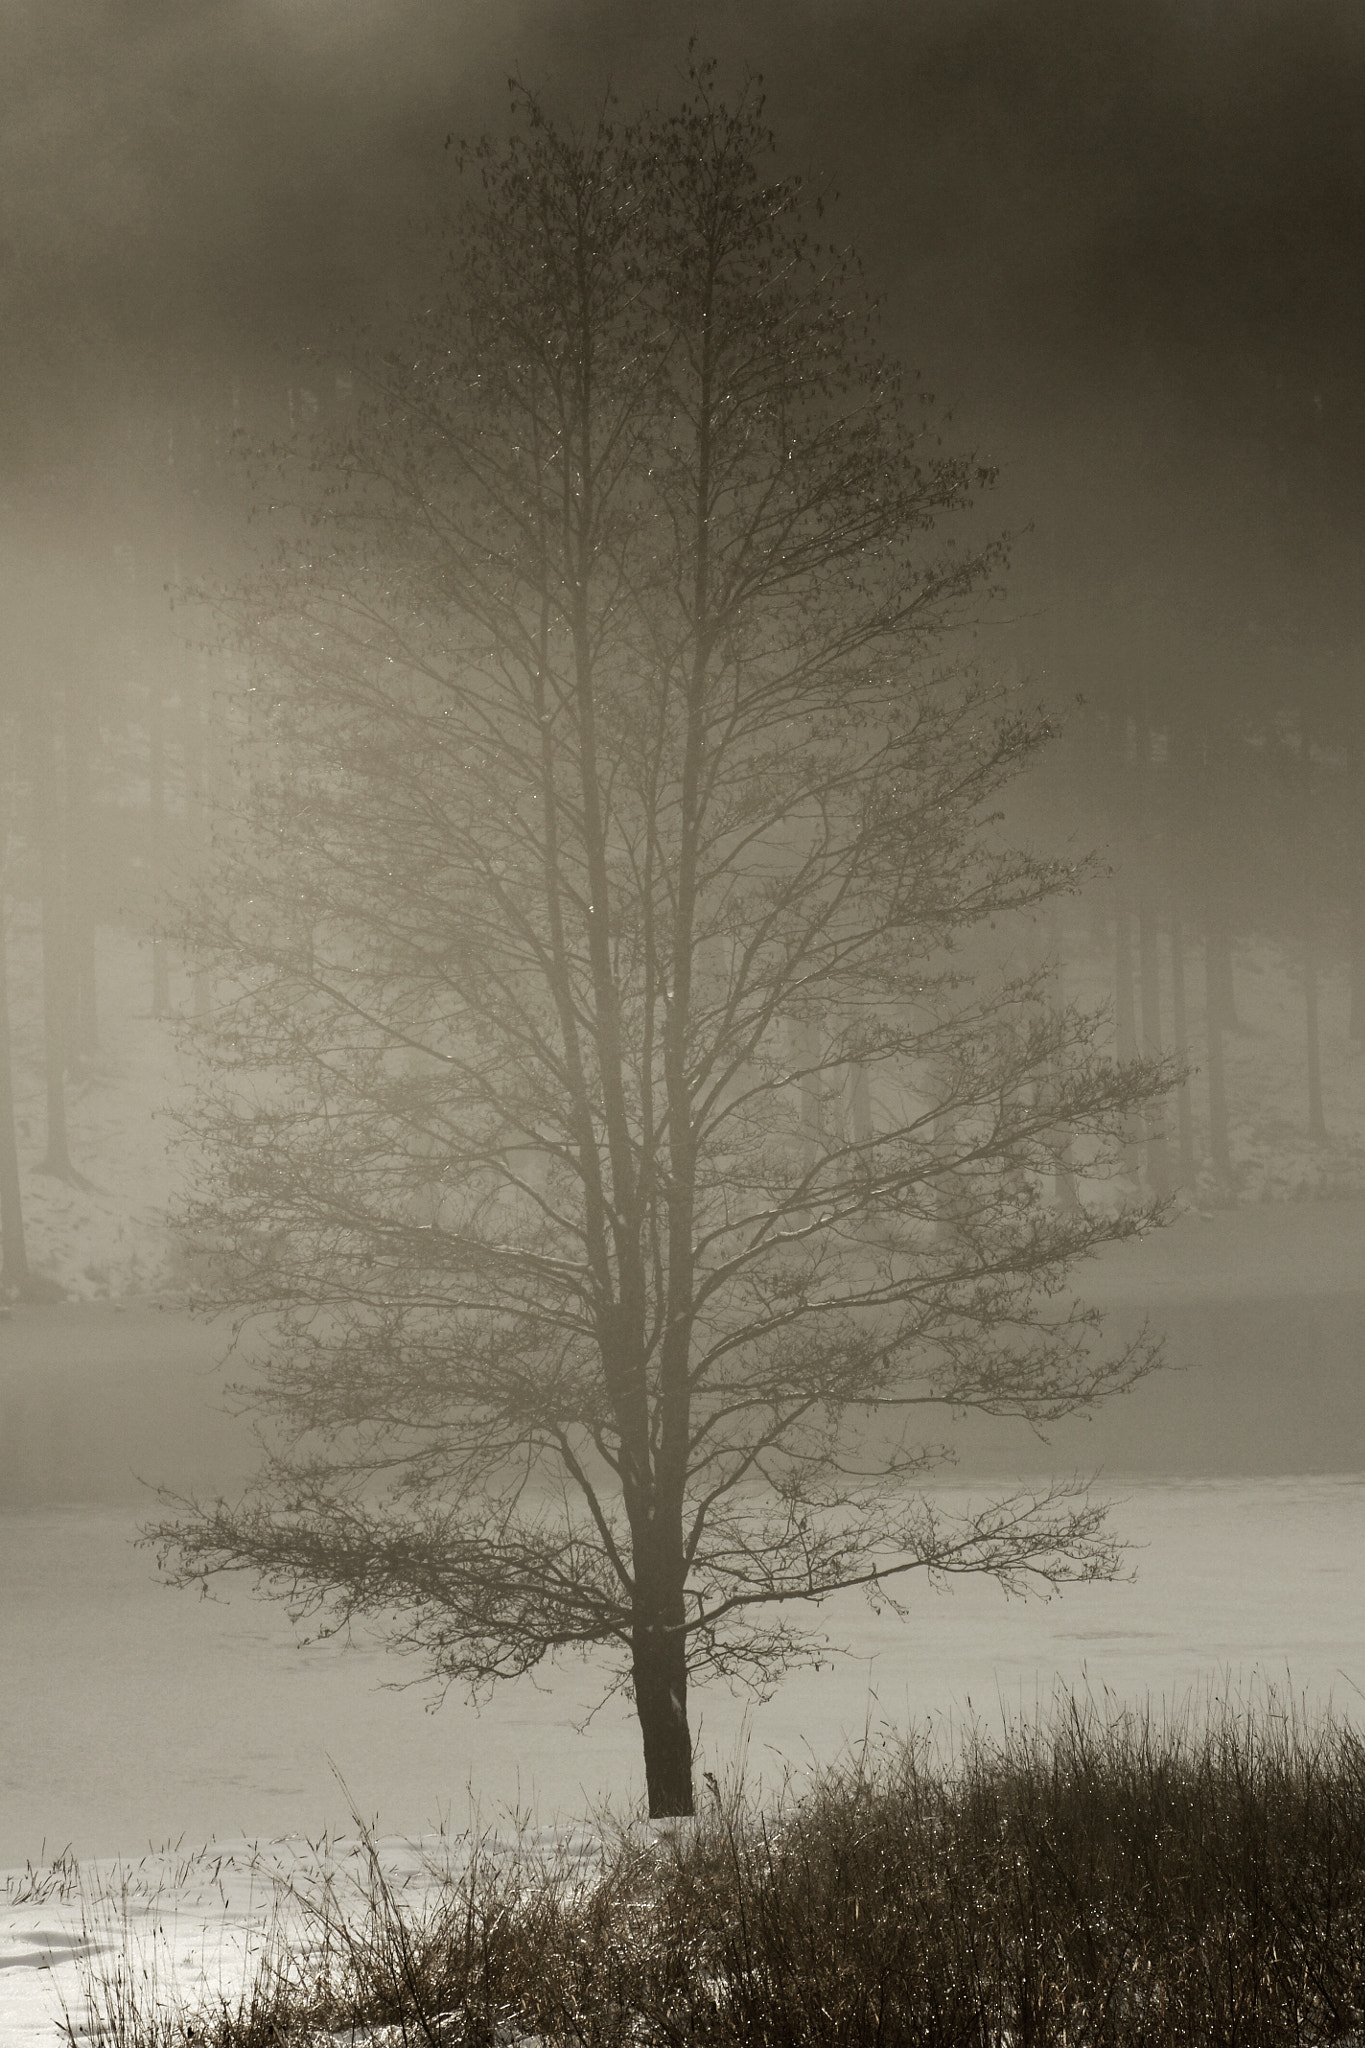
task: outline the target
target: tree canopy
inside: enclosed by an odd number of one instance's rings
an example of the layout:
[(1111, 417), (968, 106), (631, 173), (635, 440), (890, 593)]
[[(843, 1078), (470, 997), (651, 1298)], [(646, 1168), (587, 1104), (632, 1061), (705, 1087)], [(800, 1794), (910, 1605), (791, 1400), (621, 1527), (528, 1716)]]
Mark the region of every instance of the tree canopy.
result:
[(477, 1685), (527, 1672), (558, 1651), (600, 1649), (637, 1703), (652, 1812), (691, 1811), (690, 1675), (766, 1684), (809, 1650), (808, 1603), (848, 1585), (889, 1597), (909, 1573), (992, 1572), (1008, 1585), (1110, 1573), (1117, 1552), (1084, 1489), (1054, 1486), (949, 1523), (913, 1485), (940, 1454), (921, 1432), (969, 1408), (1041, 1424), (1127, 1386), (1154, 1361), (1145, 1342), (1108, 1351), (1064, 1282), (1073, 1261), (1154, 1215), (1102, 1197), (1137, 1108), (1171, 1077), (1155, 1063), (1102, 1057), (1093, 1021), (1058, 1000), (1046, 960), (1012, 961), (1002, 934), (1075, 878), (1069, 867), (1008, 844), (999, 805), (1048, 728), (961, 657), (963, 606), (999, 569), (1000, 550), (971, 542), (970, 500), (990, 476), (939, 443), (931, 408), (882, 354), (854, 260), (824, 241), (819, 198), (775, 171), (760, 98), (695, 63), (681, 105), (569, 132), (521, 93), (510, 135), (454, 154), (460, 183), (429, 290), (389, 334), (350, 350), (353, 405), (341, 425), (260, 455), (258, 500), (279, 552), (232, 614), (251, 664), (241, 801), (222, 834), (224, 880), (192, 912), (219, 994), (206, 1036), (217, 1080), (194, 1120), (203, 1173), (187, 1227), (211, 1258), (211, 1292), (269, 1320), (269, 1362), (251, 1398), (278, 1427), (256, 1490), (241, 1503), (188, 1504), (155, 1531), (182, 1580), (237, 1567), (338, 1622), (365, 1615), (445, 1680)]

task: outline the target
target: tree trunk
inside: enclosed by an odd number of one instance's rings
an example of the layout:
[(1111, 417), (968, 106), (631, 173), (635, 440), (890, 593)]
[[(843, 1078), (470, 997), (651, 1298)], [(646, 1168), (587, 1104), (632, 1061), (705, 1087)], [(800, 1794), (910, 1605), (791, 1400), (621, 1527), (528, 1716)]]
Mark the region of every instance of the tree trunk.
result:
[(1227, 1197), (1232, 1197), (1232, 1169), (1223, 1034), (1232, 1021), (1229, 1014), (1230, 953), (1227, 943), (1225, 884), (1219, 812), (1225, 784), (1222, 742), (1216, 724), (1202, 729), (1196, 750), (1198, 769), (1198, 828), (1193, 836), (1201, 882), (1203, 941), (1205, 1031), (1209, 1114), (1209, 1149), (1214, 1170)]
[[(1048, 1139), (1048, 1147), (1052, 1157), (1052, 1206), (1063, 1215), (1075, 1215), (1081, 1208), (1072, 1157), (1072, 1130), (1069, 1123), (1059, 1122), (1053, 1128)], [(1062, 953), (1062, 928), (1058, 905), (1054, 897), (1048, 908), (1047, 942), (1048, 946), (1048, 1002), (1055, 1018), (1065, 1009), (1065, 996)], [(1055, 1100), (1059, 1077), (1055, 1069), (1048, 1081)]]
[(1226, 845), (1226, 828), (1233, 801), (1230, 785), (1230, 739), (1215, 723), (1206, 736), (1201, 839), (1205, 877), (1206, 979), (1211, 1015), (1224, 1030), (1238, 1030), (1231, 940), (1230, 883)]
[[(1133, 788), (1135, 817), (1132, 846), (1137, 879), (1138, 909), (1138, 954), (1142, 1052), (1147, 1059), (1159, 1059), (1162, 1053), (1159, 936), (1153, 885), (1157, 828), (1151, 790), (1151, 729), (1144, 695), (1135, 724), (1135, 754)], [(1164, 1101), (1155, 1096), (1147, 1103), (1144, 1118), (1144, 1159), (1148, 1187), (1158, 1196), (1169, 1194), (1171, 1179)]]
[(823, 1047), (823, 1030), (817, 1021), (805, 1018), (795, 1026), (795, 1062), (801, 1075), (801, 1126), (803, 1149), (808, 1166), (819, 1157), (825, 1136), (824, 1121), (823, 1075), (820, 1070)]
[(1229, 889), (1220, 817), (1221, 805), (1227, 796), (1226, 745), (1217, 737), (1210, 742), (1211, 770), (1208, 789), (1205, 845), (1208, 864), (1207, 951), (1206, 975), (1213, 1016), (1223, 1030), (1238, 1030), (1228, 897)]
[[(957, 1176), (948, 1172), (934, 1182), (935, 1212), (935, 1235), (939, 1242), (946, 1245), (956, 1244), (966, 1208), (965, 1191)], [(935, 1112), (932, 1128), (935, 1145), (950, 1160), (959, 1149), (957, 1138), (960, 1111), (952, 1107), (942, 1107)], [(943, 1085), (949, 1089), (952, 1085), (949, 1079)]]
[(1305, 904), (1304, 917), (1304, 978), (1308, 1119), (1308, 1135), (1315, 1140), (1325, 1140), (1328, 1135), (1325, 1123), (1321, 1070), (1319, 1004), (1316, 947), (1312, 910)]
[[(1174, 1052), (1183, 1069), (1188, 1069), (1190, 1056), (1185, 970), (1183, 929), (1178, 898), (1173, 894), (1171, 899), (1170, 930)], [(1179, 1185), (1189, 1188), (1194, 1185), (1197, 1171), (1193, 1135), (1193, 1110), (1189, 1072), (1185, 1070), (1177, 1087), (1178, 1169)]]
[(6, 1289), (23, 1293), (29, 1280), (13, 1103), (11, 1046), (9, 1026), (7, 972), (7, 947), (2, 904), (0, 904), (0, 1281)]
[(687, 1715), (687, 1679), (685, 1639), (680, 1628), (640, 1623), (633, 1629), (632, 1666), (635, 1700), (643, 1741), (650, 1818), (690, 1815), (694, 1812), (691, 1739)]
[(154, 663), (148, 681), (149, 838), (148, 853), (152, 923), (152, 1015), (160, 1020), (169, 1012), (169, 966), (164, 939), (160, 930), (166, 835), (164, 707), (161, 678)]
[(1221, 890), (1212, 908), (1212, 920), (1208, 934), (1210, 995), (1220, 1027), (1229, 1030), (1240, 1030), (1236, 1009), (1231, 937), (1227, 919), (1226, 903), (1221, 901)]
[(867, 1145), (871, 1141), (873, 1133), (869, 1071), (866, 1063), (860, 1061), (853, 1064), (849, 1082), (849, 1103), (848, 1124), (855, 1145)]
[(1231, 1185), (1231, 1161), (1223, 1043), (1223, 1028), (1218, 1007), (1212, 933), (1206, 933), (1205, 950), (1206, 1029), (1210, 1128), (1210, 1151), (1216, 1172), (1227, 1186)]
[(98, 740), (95, 694), (84, 676), (78, 686), (69, 679), (64, 694), (63, 742), (66, 770), (67, 884), (72, 1046), (75, 1052), (92, 1057), (98, 1050), (95, 957), (95, 921), (93, 893), (95, 866), (92, 842), (92, 806), (89, 765), (92, 736)]
[(1302, 846), (1301, 898), (1308, 1110), (1308, 1134), (1312, 1140), (1327, 1139), (1322, 1090), (1319, 1002), (1314, 889), (1311, 727), (1307, 709), (1300, 707), (1301, 842)]
[[(1160, 992), (1157, 919), (1150, 893), (1144, 880), (1139, 911), (1139, 935), (1142, 1047), (1145, 1058), (1156, 1059), (1161, 1056)], [(1153, 1097), (1147, 1105), (1145, 1117), (1145, 1162), (1148, 1184), (1153, 1193), (1163, 1197), (1170, 1191), (1171, 1175), (1163, 1098)]]
[(1178, 1157), (1176, 1165), (1176, 1185), (1193, 1189), (1197, 1176), (1192, 1085), (1190, 1076), (1191, 1052), (1184, 929), (1189, 872), (1194, 851), (1201, 843), (1199, 795), (1199, 754), (1186, 712), (1178, 702), (1172, 710), (1168, 727), (1167, 824), (1161, 871), (1162, 887), (1169, 914), (1173, 1050), (1183, 1073), (1175, 1091)]
[(1137, 1057), (1136, 1008), (1134, 998), (1131, 934), (1131, 911), (1127, 878), (1121, 873), (1115, 876), (1113, 905), (1115, 929), (1114, 953), (1115, 975), (1115, 1018), (1116, 1032), (1115, 1055), (1120, 1063), (1126, 1064)]
[(73, 1182), (78, 1178), (69, 1156), (65, 1088), (71, 1045), (71, 1016), (68, 938), (63, 882), (62, 812), (59, 769), (56, 752), (57, 734), (51, 687), (41, 681), (33, 693), (30, 730), (35, 837), (38, 844), (42, 954), (44, 1042), (47, 1146), (39, 1171)]
[[(210, 835), (208, 799), (205, 783), (205, 726), (206, 700), (203, 655), (196, 669), (187, 672), (182, 688), (183, 750), (187, 849), (197, 878), (206, 863)], [(208, 1015), (211, 1004), (210, 980), (201, 964), (195, 962), (193, 976), (193, 1015), (201, 1021)]]
[(1350, 1001), (1349, 1032), (1353, 1042), (1365, 1042), (1365, 730), (1365, 714), (1357, 709), (1347, 751), (1347, 839)]
[[(1117, 856), (1113, 879), (1115, 1024), (1115, 1058), (1122, 1065), (1136, 1059), (1138, 1050), (1133, 968), (1130, 879), (1133, 845), (1131, 822), (1132, 795), (1128, 767), (1128, 723), (1126, 709), (1117, 717), (1112, 767), (1113, 787), (1111, 812)], [(1136, 1127), (1136, 1118), (1126, 1118), (1123, 1158), (1126, 1171), (1135, 1182), (1140, 1172), (1142, 1150)]]

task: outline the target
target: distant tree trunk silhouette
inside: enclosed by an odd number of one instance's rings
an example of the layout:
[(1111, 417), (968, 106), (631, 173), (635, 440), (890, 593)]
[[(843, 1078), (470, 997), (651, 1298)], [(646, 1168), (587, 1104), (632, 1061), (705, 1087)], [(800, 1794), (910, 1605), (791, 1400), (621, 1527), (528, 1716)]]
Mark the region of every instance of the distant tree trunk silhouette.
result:
[(1222, 1024), (1219, 1020), (1216, 982), (1211, 945), (1206, 936), (1205, 949), (1206, 1037), (1210, 1128), (1210, 1152), (1216, 1171), (1223, 1180), (1230, 1183), (1232, 1173)]
[(1113, 907), (1115, 925), (1114, 954), (1116, 1057), (1123, 1064), (1137, 1055), (1137, 1038), (1132, 951), (1132, 908), (1129, 878), (1121, 861), (1114, 878)]
[[(206, 776), (204, 657), (200, 655), (194, 663), (187, 663), (182, 678), (180, 720), (184, 806), (182, 833), (182, 854), (195, 872), (200, 871), (208, 850), (209, 828)], [(204, 1019), (210, 1007), (209, 979), (201, 964), (195, 966), (191, 979), (194, 1017)]]
[(1199, 748), (1201, 791), (1199, 844), (1202, 855), (1206, 1045), (1211, 1157), (1216, 1173), (1226, 1188), (1231, 1188), (1232, 1172), (1223, 1036), (1228, 1010), (1225, 969), (1230, 965), (1226, 945), (1227, 932), (1219, 844), (1219, 815), (1222, 787), (1220, 746), (1215, 732), (1206, 729)]
[(1231, 888), (1225, 835), (1236, 798), (1231, 786), (1232, 751), (1231, 738), (1215, 714), (1206, 739), (1209, 770), (1205, 786), (1206, 806), (1204, 843), (1207, 887), (1206, 944), (1209, 994), (1219, 1025), (1225, 1030), (1238, 1030), (1231, 938)]
[[(23, 1292), (29, 1280), (13, 1101), (12, 1054), (9, 1022), (6, 937), (3, 896), (0, 896), (0, 1282), (6, 1290)], [(0, 829), (0, 851), (3, 847), (3, 833)]]
[(161, 924), (166, 846), (165, 747), (164, 689), (158, 663), (152, 660), (147, 677), (148, 713), (149, 818), (147, 850), (152, 921), (152, 1015), (160, 1020), (169, 1012), (169, 963)]
[(1116, 1058), (1123, 1064), (1137, 1057), (1137, 1038), (1133, 972), (1131, 919), (1132, 834), (1131, 823), (1132, 795), (1128, 756), (1128, 719), (1124, 706), (1114, 712), (1114, 741), (1112, 751), (1112, 793), (1111, 810), (1116, 853), (1113, 885)]
[(1190, 1049), (1184, 952), (1184, 932), (1177, 884), (1173, 889), (1170, 900), (1170, 943), (1174, 1053), (1184, 1071), (1176, 1089), (1178, 1144), (1178, 1185), (1189, 1188), (1194, 1185), (1197, 1173), (1193, 1128), (1193, 1106), (1189, 1071)]
[(1347, 743), (1347, 829), (1349, 964), (1350, 993), (1349, 1032), (1353, 1042), (1365, 1042), (1365, 743), (1365, 713), (1357, 706), (1352, 716)]
[(63, 743), (66, 771), (66, 829), (67, 889), (73, 1049), (84, 1056), (98, 1051), (94, 884), (95, 864), (90, 766), (90, 742), (97, 732), (97, 697), (86, 676), (77, 684), (69, 677), (64, 692)]
[(800, 1121), (804, 1151), (808, 1160), (814, 1157), (820, 1145), (825, 1129), (823, 1034), (819, 1018), (807, 1016), (792, 1021), (791, 1034), (793, 1068), (799, 1077), (801, 1109)]
[[(1051, 1197), (1053, 1207), (1066, 1216), (1078, 1213), (1081, 1207), (1072, 1157), (1072, 1128), (1066, 1121), (1058, 1121), (1052, 1130), (1049, 1141), (1053, 1164)], [(1059, 907), (1054, 899), (1047, 908), (1048, 998), (1054, 1018), (1060, 1018), (1066, 1009), (1063, 975), (1063, 933)], [(1059, 1092), (1062, 1077), (1054, 1068), (1047, 1085), (1054, 1095)]]
[[(1136, 1060), (1138, 1052), (1133, 962), (1132, 903), (1132, 793), (1128, 753), (1128, 719), (1126, 705), (1121, 703), (1114, 711), (1111, 751), (1111, 814), (1115, 851), (1112, 899), (1114, 937), (1115, 1056), (1120, 1066)], [(1135, 1126), (1130, 1125), (1123, 1149), (1125, 1171), (1136, 1181), (1140, 1177), (1142, 1148)]]
[(1226, 899), (1220, 888), (1216, 893), (1211, 908), (1211, 918), (1208, 935), (1212, 996), (1220, 1026), (1229, 1030), (1240, 1030), (1236, 1005), (1231, 936)]
[(63, 814), (54, 698), (55, 686), (45, 679), (30, 693), (29, 740), (34, 831), (39, 858), (47, 1147), (38, 1170), (74, 1183), (79, 1179), (69, 1156), (65, 1085), (71, 1045), (71, 997), (68, 934), (64, 884)]
[[(1135, 724), (1135, 752), (1133, 786), (1135, 818), (1134, 845), (1137, 878), (1139, 975), (1142, 1053), (1147, 1059), (1161, 1058), (1161, 1016), (1157, 910), (1155, 901), (1156, 827), (1151, 782), (1151, 727), (1145, 699), (1139, 703)], [(1146, 1106), (1144, 1155), (1148, 1185), (1156, 1195), (1166, 1195), (1170, 1190), (1171, 1176), (1164, 1103), (1154, 1096)]]
[(1198, 1164), (1195, 1146), (1188, 994), (1186, 976), (1185, 935), (1190, 850), (1197, 838), (1199, 805), (1198, 758), (1188, 717), (1178, 708), (1172, 710), (1168, 732), (1167, 827), (1162, 860), (1162, 886), (1169, 913), (1173, 1049), (1183, 1075), (1176, 1088), (1177, 1147), (1176, 1184), (1190, 1189), (1196, 1184)]
[(1301, 703), (1299, 716), (1300, 824), (1300, 912), (1302, 927), (1303, 984), (1305, 1012), (1305, 1040), (1309, 1138), (1324, 1141), (1328, 1135), (1325, 1122), (1322, 1087), (1316, 918), (1314, 895), (1315, 867), (1313, 856), (1314, 823), (1312, 773), (1312, 726), (1307, 706)]

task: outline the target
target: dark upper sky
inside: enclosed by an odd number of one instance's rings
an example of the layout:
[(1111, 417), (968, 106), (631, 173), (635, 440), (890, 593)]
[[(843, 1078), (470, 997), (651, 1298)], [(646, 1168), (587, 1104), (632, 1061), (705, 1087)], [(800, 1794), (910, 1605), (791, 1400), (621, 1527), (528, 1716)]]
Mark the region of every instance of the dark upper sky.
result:
[(955, 413), (957, 435), (1002, 464), (1001, 521), (1034, 526), (1017, 553), (1022, 588), (1063, 592), (1110, 648), (1114, 613), (1141, 615), (1144, 658), (1160, 611), (1165, 657), (1187, 665), (1248, 635), (1345, 676), (1365, 638), (1359, 567), (1365, 458), (1365, 14), (1358, 0), (826, 0), (589, 4), (589, 0), (1, 0), (0, 259), (6, 387), (0, 438), (11, 506), (43, 493), (70, 503), (119, 409), (260, 378), (276, 354), (400, 288), (413, 228), (448, 167), (442, 138), (499, 122), (511, 70), (567, 112), (587, 112), (609, 79), (625, 102), (674, 89), (691, 29), (730, 66), (761, 70), (784, 154), (838, 189), (840, 222), (886, 299), (890, 337)]

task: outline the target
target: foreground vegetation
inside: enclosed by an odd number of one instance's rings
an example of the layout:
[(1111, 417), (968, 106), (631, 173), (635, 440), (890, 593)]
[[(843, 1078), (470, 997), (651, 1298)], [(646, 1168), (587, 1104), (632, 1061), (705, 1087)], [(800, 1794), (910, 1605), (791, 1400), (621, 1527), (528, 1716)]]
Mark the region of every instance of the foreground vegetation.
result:
[(1063, 1700), (1051, 1719), (992, 1738), (978, 1730), (949, 1757), (925, 1740), (875, 1751), (763, 1813), (711, 1786), (710, 1813), (650, 1835), (619, 1831), (592, 1870), (493, 1856), (475, 1842), (417, 1916), (400, 1904), (371, 1841), (366, 1911), (346, 1913), (329, 1885), (313, 1899), (308, 1943), (279, 1941), (252, 1987), (229, 2008), (192, 2018), (139, 2010), (125, 1977), (86, 2039), (114, 2048), (292, 2048), (292, 2044), (551, 2044), (942, 2044), (1198, 2044), (1359, 2043), (1365, 2031), (1365, 1737), (1343, 1720), (1308, 1723), (1272, 1700), (1254, 1712), (1219, 1707), (1176, 1724)]

